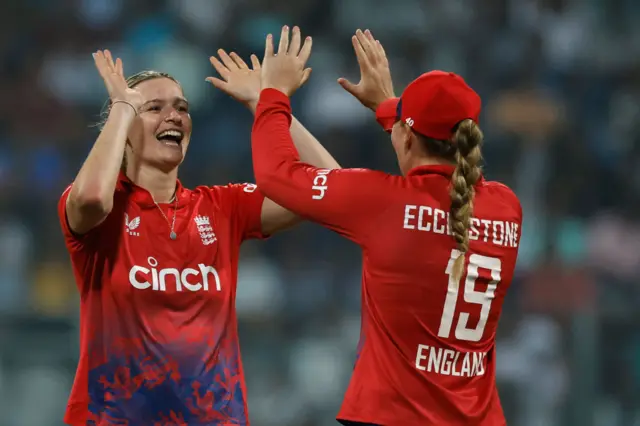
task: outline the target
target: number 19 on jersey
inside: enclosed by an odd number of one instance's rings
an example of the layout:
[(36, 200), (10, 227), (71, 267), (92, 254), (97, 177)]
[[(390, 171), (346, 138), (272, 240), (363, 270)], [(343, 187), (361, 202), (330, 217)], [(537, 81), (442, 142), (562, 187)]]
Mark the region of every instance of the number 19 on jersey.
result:
[[(438, 335), (442, 338), (449, 338), (454, 321), (456, 318), (455, 336), (457, 340), (476, 342), (481, 340), (484, 332), (497, 286), (501, 278), (501, 259), (474, 254), (470, 255), (466, 272), (462, 278), (464, 282), (463, 292), (465, 303), (481, 305), (480, 318), (475, 328), (468, 328), (470, 316), (469, 312), (456, 312), (456, 307), (460, 286), (453, 275), (453, 268), (455, 260), (462, 254), (459, 250), (453, 249), (445, 272), (449, 277), (447, 294), (444, 305)], [(478, 291), (474, 288), (479, 280), (479, 268), (490, 270), (491, 278), (485, 291)]]

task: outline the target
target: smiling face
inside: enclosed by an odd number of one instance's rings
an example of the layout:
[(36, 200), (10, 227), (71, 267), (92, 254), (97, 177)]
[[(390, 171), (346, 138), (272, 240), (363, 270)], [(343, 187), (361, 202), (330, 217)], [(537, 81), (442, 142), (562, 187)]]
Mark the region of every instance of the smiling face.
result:
[(155, 77), (133, 85), (143, 96), (144, 102), (137, 117), (129, 130), (127, 148), (127, 161), (139, 164), (146, 164), (168, 172), (178, 167), (184, 159), (188, 148), (192, 129), (192, 123), (188, 103), (184, 96), (181, 86), (176, 81), (166, 77)]

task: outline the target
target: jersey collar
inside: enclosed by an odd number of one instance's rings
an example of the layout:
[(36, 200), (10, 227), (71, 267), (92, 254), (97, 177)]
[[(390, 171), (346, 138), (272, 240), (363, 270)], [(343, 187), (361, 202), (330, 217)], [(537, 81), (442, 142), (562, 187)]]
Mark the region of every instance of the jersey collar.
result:
[[(142, 206), (150, 207), (155, 205), (153, 198), (147, 190), (137, 185), (127, 177), (125, 173), (121, 171), (118, 178), (118, 187), (128, 192), (134, 201)], [(180, 180), (176, 180), (176, 193), (178, 208), (188, 204), (189, 200), (189, 192), (181, 184)]]
[[(455, 165), (425, 165), (415, 167), (407, 173), (407, 177), (420, 176), (435, 174), (438, 174), (450, 178), (455, 170)], [(485, 178), (481, 175), (478, 183), (482, 182)]]

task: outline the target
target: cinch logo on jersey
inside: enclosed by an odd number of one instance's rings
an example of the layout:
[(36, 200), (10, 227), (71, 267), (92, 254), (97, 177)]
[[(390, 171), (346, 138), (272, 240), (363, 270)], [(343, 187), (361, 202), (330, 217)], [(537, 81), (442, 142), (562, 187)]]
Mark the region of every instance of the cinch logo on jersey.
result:
[(157, 269), (158, 261), (150, 256), (147, 260), (150, 268), (134, 265), (129, 272), (129, 280), (131, 285), (136, 289), (145, 290), (150, 288), (155, 291), (166, 291), (168, 282), (175, 286), (176, 291), (180, 292), (184, 289), (194, 292), (202, 290), (209, 291), (209, 279), (213, 277), (217, 291), (221, 291), (221, 284), (219, 276), (215, 268), (202, 264), (198, 264), (198, 269), (188, 268), (181, 270), (174, 268), (167, 268)]
[(462, 352), (425, 345), (419, 344), (418, 347), (415, 366), (420, 370), (449, 376), (470, 377), (481, 376), (485, 374), (485, 366), (486, 352)]
[[(469, 232), (469, 236), (470, 240), (480, 240), (484, 242), (489, 242), (496, 245), (506, 247), (518, 247), (519, 233), (519, 225), (515, 222), (481, 219), (472, 217)], [(405, 229), (451, 235), (449, 223), (449, 212), (428, 206), (405, 205), (403, 228)]]
[(332, 171), (327, 169), (319, 169), (313, 181), (312, 191), (317, 192), (312, 195), (312, 199), (319, 200), (323, 198), (328, 187), (326, 185), (327, 179), (327, 175)]

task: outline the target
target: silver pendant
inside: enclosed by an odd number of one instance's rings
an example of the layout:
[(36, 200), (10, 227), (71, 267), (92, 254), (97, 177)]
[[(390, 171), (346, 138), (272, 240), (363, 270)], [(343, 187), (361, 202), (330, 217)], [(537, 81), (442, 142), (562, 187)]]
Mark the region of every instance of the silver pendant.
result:
[(173, 231), (171, 231), (170, 235), (170, 239), (172, 240), (176, 240), (177, 236), (177, 234)]

